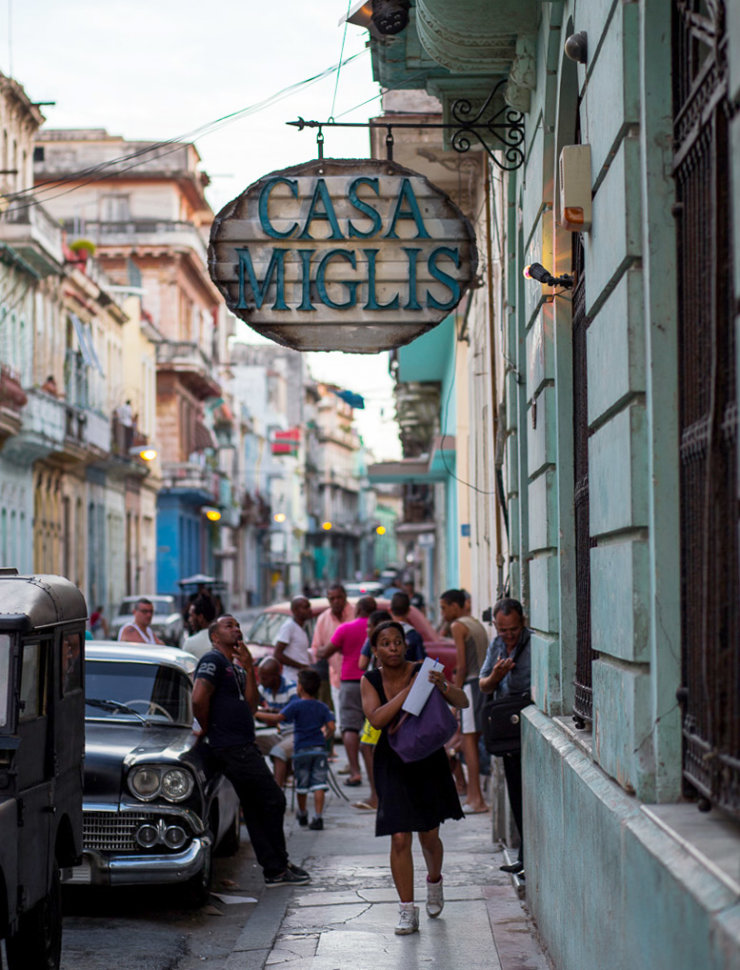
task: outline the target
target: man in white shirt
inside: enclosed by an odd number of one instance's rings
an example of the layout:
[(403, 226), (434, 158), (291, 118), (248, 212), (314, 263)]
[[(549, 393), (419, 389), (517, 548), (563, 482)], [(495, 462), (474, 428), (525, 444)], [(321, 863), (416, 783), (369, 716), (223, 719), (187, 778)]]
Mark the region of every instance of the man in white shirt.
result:
[(121, 627), (117, 640), (129, 642), (156, 644), (163, 643), (154, 633), (151, 628), (151, 623), (154, 611), (151, 600), (141, 597), (134, 606), (133, 620)]
[(185, 638), (182, 644), (182, 649), (190, 653), (199, 659), (207, 652), (212, 649), (209, 633), (209, 627), (215, 618), (216, 610), (210, 596), (199, 594), (190, 605), (188, 611), (187, 624), (192, 634)]
[(311, 617), (311, 606), (309, 600), (301, 595), (291, 600), (291, 610), (292, 616), (283, 623), (278, 632), (274, 653), (274, 658), (283, 666), (283, 675), (287, 681), (296, 684), (299, 670), (311, 665), (312, 661), (309, 651), (309, 640), (304, 628), (306, 621)]

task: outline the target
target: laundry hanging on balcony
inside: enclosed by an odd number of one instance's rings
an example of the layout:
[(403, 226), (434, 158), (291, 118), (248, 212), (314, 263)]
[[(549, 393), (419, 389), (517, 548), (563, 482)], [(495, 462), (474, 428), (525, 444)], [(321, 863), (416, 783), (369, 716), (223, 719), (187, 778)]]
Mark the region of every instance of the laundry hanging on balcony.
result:
[(74, 313), (69, 314), (78, 341), (84, 362), (88, 366), (97, 369), (101, 376), (105, 376), (104, 372), (94, 347), (91, 328), (83, 323)]

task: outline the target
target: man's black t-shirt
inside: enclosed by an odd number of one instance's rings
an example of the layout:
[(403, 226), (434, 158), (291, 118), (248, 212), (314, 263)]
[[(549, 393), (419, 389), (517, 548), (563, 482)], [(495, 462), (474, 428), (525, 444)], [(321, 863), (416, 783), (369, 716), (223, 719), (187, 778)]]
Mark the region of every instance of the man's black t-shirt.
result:
[(195, 679), (203, 679), (213, 685), (214, 691), (211, 697), (209, 725), (207, 735), (210, 744), (216, 748), (230, 747), (253, 742), (255, 737), (254, 720), (250, 707), (244, 696), (246, 675), (243, 669), (233, 664), (219, 650), (210, 650), (200, 659), (195, 674)]

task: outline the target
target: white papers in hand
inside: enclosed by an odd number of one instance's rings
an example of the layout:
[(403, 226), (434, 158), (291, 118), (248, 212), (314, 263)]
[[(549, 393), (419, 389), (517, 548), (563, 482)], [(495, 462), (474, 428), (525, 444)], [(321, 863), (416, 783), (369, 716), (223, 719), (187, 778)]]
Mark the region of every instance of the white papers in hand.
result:
[(443, 664), (426, 656), (413, 683), (410, 691), (402, 706), (402, 710), (415, 715), (419, 714), (423, 708), (434, 687), (433, 683), (429, 681), (428, 675), (432, 671), (444, 671)]

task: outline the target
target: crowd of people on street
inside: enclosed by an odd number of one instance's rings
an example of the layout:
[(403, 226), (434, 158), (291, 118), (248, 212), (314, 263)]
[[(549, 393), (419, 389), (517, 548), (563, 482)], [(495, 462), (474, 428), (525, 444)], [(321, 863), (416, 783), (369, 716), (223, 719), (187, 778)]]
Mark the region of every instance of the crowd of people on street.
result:
[[(296, 596), (276, 638), (273, 654), (255, 663), (244, 642), (238, 620), (230, 614), (218, 614), (210, 595), (196, 595), (188, 609), (189, 634), (182, 646), (198, 658), (192, 695), (195, 723), (215, 761), (237, 792), (252, 846), (268, 886), (309, 883), (310, 874), (289, 861), (284, 834), (285, 790), (291, 771), (297, 800), (297, 824), (318, 832), (324, 828), (323, 811), (330, 778), (335, 733), (339, 730), (347, 759), (345, 787), (363, 784), (362, 761), (371, 794), (352, 806), (375, 814), (376, 836), (390, 836), (390, 871), (399, 899), (398, 935), (411, 934), (419, 929), (419, 907), (415, 904), (412, 850), (413, 833), (417, 833), (427, 871), (426, 914), (438, 918), (444, 905), (440, 824), (489, 810), (481, 784), (481, 747), (490, 699), (530, 693), (530, 636), (520, 602), (502, 598), (491, 611), (497, 634), (490, 643), (486, 627), (471, 615), (470, 598), (463, 589), (449, 589), (440, 595), (441, 631), (455, 643), (455, 668), (451, 679), (442, 664), (425, 661), (424, 639), (409, 621), (414, 589), (388, 588), (390, 610), (379, 610), (373, 596), (363, 596), (352, 607), (342, 586), (336, 583), (327, 591), (328, 607), (317, 617), (311, 640), (306, 628), (313, 611), (306, 596)], [(456, 715), (444, 739), (434, 738), (423, 752), (407, 757), (395, 737), (405, 719), (422, 667), (427, 684), (417, 720), (435, 721), (431, 693), (438, 692), (445, 710)], [(518, 745), (501, 756), (512, 813), (521, 837), (517, 860), (500, 868), (524, 878), (521, 755)], [(120, 629), (120, 641), (160, 643), (151, 629), (152, 603), (141, 597), (135, 605), (132, 620)], [(464, 775), (456, 752), (461, 751)]]

